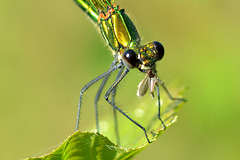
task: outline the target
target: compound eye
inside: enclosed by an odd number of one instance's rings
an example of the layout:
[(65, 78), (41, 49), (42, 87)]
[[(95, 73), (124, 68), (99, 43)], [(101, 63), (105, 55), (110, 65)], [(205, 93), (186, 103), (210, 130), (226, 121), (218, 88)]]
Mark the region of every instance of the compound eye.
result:
[(137, 60), (137, 55), (134, 50), (130, 49), (124, 52), (122, 58), (123, 56), (123, 61), (126, 67), (131, 68), (135, 68), (139, 62), (138, 58)]
[(161, 60), (163, 58), (164, 54), (164, 48), (162, 44), (160, 42), (154, 41), (153, 43), (156, 53), (156, 58), (157, 60)]

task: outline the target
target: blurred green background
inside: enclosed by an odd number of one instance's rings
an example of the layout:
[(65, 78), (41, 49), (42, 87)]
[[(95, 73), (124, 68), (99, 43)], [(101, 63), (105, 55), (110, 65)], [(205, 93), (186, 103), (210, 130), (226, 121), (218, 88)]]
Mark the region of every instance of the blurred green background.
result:
[[(22, 1), (18, 0), (0, 1), (0, 120), (1, 136), (0, 153), (0, 160), (20, 159), (33, 156), (61, 142), (74, 132), (79, 92), (85, 84), (106, 70), (113, 59), (111, 53), (96, 28), (74, 2), (61, 0), (55, 1), (44, 0), (38, 1), (28, 0)], [(171, 127), (156, 141), (134, 158), (139, 160), (150, 159), (211, 160), (240, 159), (239, 145), (240, 99), (239, 101), (240, 61), (240, 0), (234, 0), (158, 0), (140, 1), (134, 0), (128, 1), (116, 0), (117, 4), (121, 5), (136, 24), (144, 43), (154, 40), (159, 40), (164, 44), (166, 51), (164, 59), (158, 63), (158, 71), (161, 78), (168, 84), (178, 78), (181, 79), (182, 84), (190, 86), (184, 97), (189, 100), (179, 112), (178, 122)], [(136, 97), (135, 93), (137, 84), (141, 81), (142, 77), (138, 71), (134, 71), (123, 82), (121, 86), (129, 92), (127, 102), (131, 103), (131, 99)], [(93, 112), (93, 98), (89, 100), (95, 93), (94, 87), (85, 95), (84, 102), (83, 116)], [(89, 123), (84, 122), (83, 126), (94, 125), (94, 117), (90, 116)], [(122, 96), (120, 91), (116, 101), (121, 101)]]

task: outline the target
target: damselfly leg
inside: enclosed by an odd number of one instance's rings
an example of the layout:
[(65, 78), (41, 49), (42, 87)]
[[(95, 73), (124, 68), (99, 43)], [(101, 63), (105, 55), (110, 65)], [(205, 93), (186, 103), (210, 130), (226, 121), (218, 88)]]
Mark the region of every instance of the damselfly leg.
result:
[[(106, 75), (101, 84), (99, 88), (95, 97), (95, 116), (96, 122), (97, 132), (100, 133), (99, 122), (98, 108), (98, 104), (99, 98), (106, 83), (110, 75), (109, 73), (108, 75)], [(117, 62), (118, 61), (114, 60), (111, 65), (109, 69), (110, 69), (115, 65), (116, 65)]]
[[(106, 76), (105, 77), (102, 82), (99, 88), (95, 98), (95, 114), (96, 120), (97, 132), (100, 133), (99, 119), (98, 112), (98, 101), (102, 92), (103, 89), (110, 75), (110, 74)], [(118, 144), (120, 144), (120, 140), (119, 131), (118, 127), (117, 114), (115, 109), (113, 109), (113, 114), (115, 130), (116, 140)], [(111, 93), (112, 102), (115, 104), (116, 87)], [(123, 66), (119, 71), (117, 75), (116, 80), (118, 79), (122, 72), (124, 68)], [(113, 62), (112, 65), (110, 67), (111, 69), (114, 65), (114, 64)]]
[(105, 78), (105, 77), (110, 75), (113, 72), (118, 69), (122, 67), (122, 64), (118, 64), (112, 67), (110, 67), (110, 69), (96, 78), (91, 81), (86, 85), (83, 87), (80, 93), (80, 95), (78, 107), (77, 119), (76, 126), (76, 130), (78, 130), (80, 117), (81, 108), (82, 100), (83, 93), (90, 87), (95, 83), (103, 78)]
[(123, 111), (118, 107), (111, 101), (109, 100), (109, 96), (110, 94), (120, 82), (128, 73), (130, 71), (127, 67), (120, 76), (108, 90), (105, 95), (105, 98), (107, 102), (111, 105), (112, 105), (113, 108), (117, 110), (123, 115), (131, 121), (141, 129), (143, 130), (146, 138), (149, 144), (150, 143), (152, 142), (149, 139), (145, 128), (137, 122), (130, 117)]
[(158, 105), (158, 117), (161, 122), (163, 126), (164, 130), (166, 130), (166, 127), (161, 117), (161, 106), (160, 95), (159, 86), (160, 85), (156, 84), (157, 91)]
[(164, 82), (159, 79), (158, 80), (159, 82), (167, 94), (170, 99), (173, 100), (186, 101), (186, 99), (174, 97), (172, 96), (167, 88), (164, 83)]

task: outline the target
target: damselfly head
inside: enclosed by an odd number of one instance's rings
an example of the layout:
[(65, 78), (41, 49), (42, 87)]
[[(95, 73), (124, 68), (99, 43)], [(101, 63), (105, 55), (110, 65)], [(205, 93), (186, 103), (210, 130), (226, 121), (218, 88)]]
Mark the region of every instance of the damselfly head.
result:
[(141, 72), (146, 73), (146, 75), (143, 80), (139, 83), (137, 93), (137, 97), (141, 97), (145, 95), (148, 89), (149, 89), (150, 94), (153, 98), (155, 94), (153, 94), (155, 87), (158, 82), (158, 78), (156, 72), (156, 65), (155, 63), (163, 58), (164, 54), (164, 48), (162, 44), (160, 42), (154, 41), (140, 47), (134, 47), (136, 48), (126, 50), (122, 55), (122, 60), (124, 64), (127, 68), (138, 68)]
[(155, 63), (163, 58), (164, 54), (164, 48), (162, 44), (159, 42), (155, 41), (147, 44), (143, 46), (134, 48), (133, 49), (129, 49), (123, 53), (122, 59), (126, 67), (131, 68), (138, 68), (141, 72), (146, 73), (146, 75), (143, 80), (139, 83), (137, 93), (137, 97), (141, 97), (145, 95), (148, 89), (149, 89), (150, 94), (153, 98), (155, 94), (153, 94), (155, 87), (158, 82), (158, 78), (156, 72), (156, 65)]
[(154, 70), (156, 66), (155, 63), (163, 58), (164, 54), (164, 48), (162, 44), (159, 42), (155, 41), (147, 44), (138, 48), (138, 58), (141, 63), (140, 64), (138, 67), (139, 70), (145, 73), (149, 72), (149, 70)]
[(122, 59), (125, 66), (129, 68), (138, 68), (141, 72), (148, 73), (150, 69), (151, 70), (155, 70), (156, 65), (155, 64), (155, 63), (163, 58), (164, 54), (164, 49), (163, 45), (160, 42), (154, 41), (143, 46), (137, 47), (136, 46), (126, 50), (122, 55)]

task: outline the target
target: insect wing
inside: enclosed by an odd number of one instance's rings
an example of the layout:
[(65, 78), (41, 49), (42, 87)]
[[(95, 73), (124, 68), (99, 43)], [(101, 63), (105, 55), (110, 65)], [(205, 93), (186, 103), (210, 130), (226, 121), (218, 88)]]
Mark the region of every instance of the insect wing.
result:
[(149, 89), (151, 97), (154, 98), (154, 92), (155, 86), (157, 82), (157, 81), (156, 77), (151, 77), (148, 83), (149, 83)]
[(148, 85), (149, 81), (148, 83), (149, 79), (148, 75), (146, 75), (143, 80), (139, 83), (137, 93), (137, 95), (139, 98), (144, 96), (146, 93), (148, 89), (148, 87), (149, 83)]

